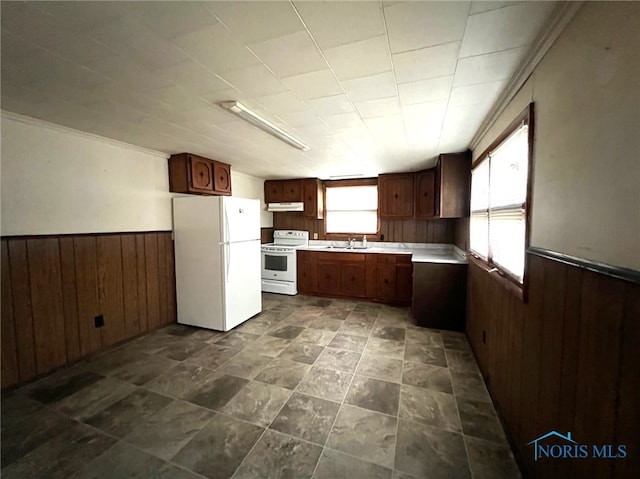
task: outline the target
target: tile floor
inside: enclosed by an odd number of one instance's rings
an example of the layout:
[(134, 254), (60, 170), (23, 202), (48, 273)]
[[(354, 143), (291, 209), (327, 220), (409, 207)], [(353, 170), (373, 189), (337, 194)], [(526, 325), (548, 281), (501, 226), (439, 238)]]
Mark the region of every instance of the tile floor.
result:
[(220, 478), (411, 479), (516, 478), (520, 476), (466, 340), (463, 334), (413, 327), (408, 309), (359, 302), (264, 294), (263, 313), (227, 334), (178, 325), (171, 326), (64, 369), (2, 397), (1, 473), (3, 478)]

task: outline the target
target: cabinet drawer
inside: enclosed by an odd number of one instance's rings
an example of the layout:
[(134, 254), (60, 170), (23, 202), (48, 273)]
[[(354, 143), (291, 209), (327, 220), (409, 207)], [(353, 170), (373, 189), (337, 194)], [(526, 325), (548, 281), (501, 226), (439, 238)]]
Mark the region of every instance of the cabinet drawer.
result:
[(365, 253), (339, 253), (318, 253), (318, 261), (333, 262), (365, 262)]
[(394, 254), (376, 254), (377, 258), (376, 259), (378, 264), (395, 264), (396, 262), (396, 255)]

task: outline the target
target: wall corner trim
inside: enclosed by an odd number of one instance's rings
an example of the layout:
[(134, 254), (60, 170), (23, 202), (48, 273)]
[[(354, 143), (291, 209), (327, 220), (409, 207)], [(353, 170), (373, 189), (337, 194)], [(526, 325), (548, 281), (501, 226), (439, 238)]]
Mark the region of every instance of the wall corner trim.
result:
[(516, 71), (512, 76), (506, 86), (481, 124), (470, 143), (469, 148), (474, 150), (500, 115), (506, 108), (527, 80), (566, 27), (583, 5), (584, 1), (563, 1), (558, 4), (550, 16), (550, 20), (534, 41), (525, 57)]

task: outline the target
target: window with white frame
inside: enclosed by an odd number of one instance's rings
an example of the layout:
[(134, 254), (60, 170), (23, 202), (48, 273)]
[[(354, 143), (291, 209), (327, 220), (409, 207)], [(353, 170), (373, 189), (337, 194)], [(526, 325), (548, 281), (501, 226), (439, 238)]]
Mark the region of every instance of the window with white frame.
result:
[(346, 233), (375, 235), (377, 231), (377, 217), (378, 195), (377, 185), (352, 185), (344, 186), (327, 184), (325, 191), (325, 225), (326, 233)]
[(500, 140), (481, 156), (472, 171), (470, 235), (470, 249), (472, 254), (478, 257), (519, 283), (523, 284), (527, 238), (528, 180), (530, 165), (530, 144), (532, 140), (531, 117), (532, 105), (530, 105), (520, 118), (505, 131)]

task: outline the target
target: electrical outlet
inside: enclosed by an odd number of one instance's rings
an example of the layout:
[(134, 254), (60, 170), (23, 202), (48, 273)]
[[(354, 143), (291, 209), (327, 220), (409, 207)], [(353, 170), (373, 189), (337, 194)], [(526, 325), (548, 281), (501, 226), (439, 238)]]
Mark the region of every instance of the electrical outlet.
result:
[(104, 318), (105, 317), (101, 314), (94, 317), (94, 322), (95, 328), (99, 328), (103, 327), (105, 323)]
[(313, 239), (316, 240), (318, 239), (318, 233), (313, 233)]

